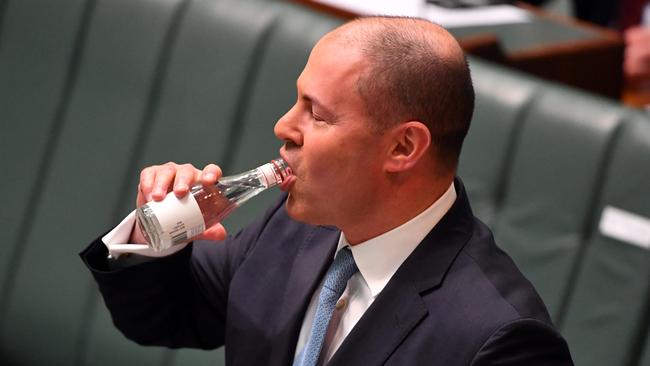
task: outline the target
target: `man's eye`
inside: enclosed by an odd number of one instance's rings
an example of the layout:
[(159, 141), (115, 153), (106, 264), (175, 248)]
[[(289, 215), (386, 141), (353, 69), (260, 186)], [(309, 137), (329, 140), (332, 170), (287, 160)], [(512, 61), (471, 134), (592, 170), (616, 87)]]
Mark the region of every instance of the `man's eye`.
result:
[(324, 121), (324, 119), (317, 114), (312, 111), (312, 113), (311, 113), (313, 118), (315, 119), (313, 120), (320, 121)]

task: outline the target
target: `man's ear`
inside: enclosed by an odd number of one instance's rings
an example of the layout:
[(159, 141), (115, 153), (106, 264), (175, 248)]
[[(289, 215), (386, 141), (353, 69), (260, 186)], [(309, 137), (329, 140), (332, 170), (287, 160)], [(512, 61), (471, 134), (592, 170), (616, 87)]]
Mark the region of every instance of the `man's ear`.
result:
[(413, 168), (417, 163), (427, 152), (431, 144), (431, 137), (430, 132), (426, 125), (418, 121), (409, 121), (398, 125), (390, 130), (391, 138), (390, 150), (385, 165), (386, 172), (396, 173)]

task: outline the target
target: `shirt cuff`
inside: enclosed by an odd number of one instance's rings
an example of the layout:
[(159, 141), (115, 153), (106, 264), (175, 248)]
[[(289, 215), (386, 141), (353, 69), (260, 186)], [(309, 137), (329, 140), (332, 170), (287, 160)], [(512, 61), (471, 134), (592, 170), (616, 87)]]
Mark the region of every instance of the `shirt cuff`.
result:
[(185, 247), (187, 243), (172, 246), (164, 250), (158, 251), (154, 250), (146, 244), (129, 244), (128, 242), (135, 225), (135, 209), (112, 230), (104, 236), (102, 237), (102, 241), (106, 246), (111, 257), (116, 258), (123, 254), (130, 253), (150, 257), (164, 257), (170, 255), (179, 251)]

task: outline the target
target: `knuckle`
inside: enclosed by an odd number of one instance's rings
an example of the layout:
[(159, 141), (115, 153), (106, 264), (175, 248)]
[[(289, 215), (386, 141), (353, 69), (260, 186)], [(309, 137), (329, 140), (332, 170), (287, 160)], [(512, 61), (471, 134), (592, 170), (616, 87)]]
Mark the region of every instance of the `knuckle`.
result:
[(162, 171), (164, 174), (171, 175), (175, 174), (176, 170), (175, 166), (173, 165), (168, 165), (166, 164), (162, 169)]
[(194, 166), (192, 164), (186, 163), (187, 164), (183, 164), (182, 167), (184, 172), (189, 175), (193, 175), (196, 170)]

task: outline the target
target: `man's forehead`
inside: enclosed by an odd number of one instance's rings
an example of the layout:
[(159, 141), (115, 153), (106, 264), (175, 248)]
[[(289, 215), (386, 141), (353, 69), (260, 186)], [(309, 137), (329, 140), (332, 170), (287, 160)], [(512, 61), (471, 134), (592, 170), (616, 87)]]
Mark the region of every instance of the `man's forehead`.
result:
[(318, 83), (339, 83), (347, 81), (355, 81), (364, 69), (366, 65), (359, 48), (346, 46), (334, 39), (328, 38), (323, 38), (314, 47), (304, 68), (298, 79), (297, 84), (299, 88), (307, 86), (313, 82)]

